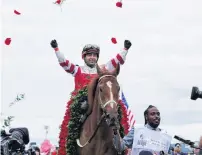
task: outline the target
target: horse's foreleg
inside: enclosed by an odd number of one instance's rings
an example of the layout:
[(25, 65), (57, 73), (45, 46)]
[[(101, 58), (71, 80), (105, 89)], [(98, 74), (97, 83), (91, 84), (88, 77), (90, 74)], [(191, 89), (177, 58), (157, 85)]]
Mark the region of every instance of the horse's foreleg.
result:
[[(77, 155), (97, 155), (95, 152), (96, 152), (95, 148), (87, 146), (83, 148), (82, 147), (79, 151), (79, 154)], [(101, 154), (97, 154), (99, 155)]]
[(105, 155), (118, 155), (117, 151), (113, 148), (109, 148), (111, 149), (108, 149), (106, 153), (103, 154)]

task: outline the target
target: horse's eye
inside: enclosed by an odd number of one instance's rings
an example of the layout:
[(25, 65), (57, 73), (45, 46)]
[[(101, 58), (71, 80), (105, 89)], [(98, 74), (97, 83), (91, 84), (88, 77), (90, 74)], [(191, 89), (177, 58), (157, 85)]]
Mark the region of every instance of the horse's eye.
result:
[(119, 93), (120, 90), (120, 86), (117, 86), (117, 90)]

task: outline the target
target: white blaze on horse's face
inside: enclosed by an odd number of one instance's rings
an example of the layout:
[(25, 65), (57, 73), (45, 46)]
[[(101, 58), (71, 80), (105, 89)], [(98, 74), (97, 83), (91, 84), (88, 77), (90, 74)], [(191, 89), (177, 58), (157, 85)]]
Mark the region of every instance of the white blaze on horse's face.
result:
[[(112, 82), (111, 81), (107, 81), (106, 83), (110, 90), (109, 93), (110, 91), (110, 101), (114, 101), (113, 100), (113, 96), (112, 89)], [(113, 108), (114, 104), (113, 102), (110, 103), (111, 108)]]

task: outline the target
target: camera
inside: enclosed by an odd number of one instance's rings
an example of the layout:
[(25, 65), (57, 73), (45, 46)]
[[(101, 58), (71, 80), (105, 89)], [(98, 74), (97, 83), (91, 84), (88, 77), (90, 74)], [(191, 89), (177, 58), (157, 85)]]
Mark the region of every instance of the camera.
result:
[(25, 149), (25, 145), (29, 143), (29, 134), (28, 129), (23, 127), (24, 128), (13, 128), (9, 130), (9, 134), (8, 132), (7, 134), (5, 130), (1, 130), (1, 155), (35, 155), (35, 152), (31, 149), (30, 148), (27, 152)]
[(198, 87), (192, 87), (191, 98), (191, 100), (198, 100), (196, 99), (201, 98), (202, 100), (202, 91), (200, 91)]

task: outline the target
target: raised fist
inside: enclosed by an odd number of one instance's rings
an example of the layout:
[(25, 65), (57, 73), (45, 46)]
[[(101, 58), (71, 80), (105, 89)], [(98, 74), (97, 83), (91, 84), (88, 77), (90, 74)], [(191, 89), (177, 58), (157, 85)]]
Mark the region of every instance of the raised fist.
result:
[(132, 43), (128, 40), (125, 40), (124, 43), (124, 48), (128, 49), (127, 50), (131, 47)]
[(51, 43), (50, 43), (52, 48), (57, 48), (58, 46), (58, 44), (56, 40), (52, 40)]

